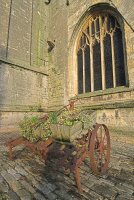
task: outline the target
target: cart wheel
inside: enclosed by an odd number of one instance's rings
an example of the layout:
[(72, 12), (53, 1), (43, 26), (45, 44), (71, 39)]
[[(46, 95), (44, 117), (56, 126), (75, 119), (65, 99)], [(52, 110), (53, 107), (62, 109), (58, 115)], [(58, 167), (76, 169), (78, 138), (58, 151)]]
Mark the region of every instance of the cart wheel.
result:
[(108, 129), (104, 124), (96, 124), (91, 136), (90, 140), (89, 149), (90, 161), (91, 169), (92, 169), (94, 173), (98, 174), (98, 175), (103, 173), (107, 171), (109, 162), (110, 160), (110, 137)]

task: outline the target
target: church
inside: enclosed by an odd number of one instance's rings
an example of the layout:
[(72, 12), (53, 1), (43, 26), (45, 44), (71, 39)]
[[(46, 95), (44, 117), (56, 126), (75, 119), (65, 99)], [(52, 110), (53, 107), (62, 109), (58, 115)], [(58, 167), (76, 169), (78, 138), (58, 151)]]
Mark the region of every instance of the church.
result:
[(133, 134), (134, 120), (134, 14), (134, 2), (123, 0), (4, 0), (0, 0), (0, 11), (1, 15), (0, 22), (0, 130), (8, 129), (12, 130), (16, 129), (19, 121), (26, 115), (39, 115), (60, 109), (71, 101), (75, 101), (75, 106), (83, 109), (96, 110), (96, 122), (106, 124), (110, 130), (118, 133)]

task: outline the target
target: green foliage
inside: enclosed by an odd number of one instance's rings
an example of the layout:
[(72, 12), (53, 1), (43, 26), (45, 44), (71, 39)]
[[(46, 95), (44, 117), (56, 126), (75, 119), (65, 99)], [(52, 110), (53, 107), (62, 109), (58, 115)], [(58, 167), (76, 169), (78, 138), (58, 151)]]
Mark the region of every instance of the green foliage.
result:
[(27, 139), (31, 141), (31, 142), (35, 142), (41, 139), (46, 139), (51, 136), (52, 133), (49, 127), (49, 119), (45, 121), (41, 121), (39, 117), (35, 116), (30, 116), (32, 117), (25, 116), (23, 120), (21, 121), (20, 121), (19, 125), (21, 132), (22, 136)]
[(73, 125), (75, 121), (79, 121), (78, 115), (79, 111), (75, 109), (73, 110), (67, 110), (63, 111), (58, 117), (56, 113), (52, 112), (48, 115), (48, 119), (43, 121), (37, 116), (25, 116), (23, 120), (20, 121), (19, 125), (21, 132), (22, 136), (27, 139), (31, 141), (32, 142), (38, 142), (36, 141), (41, 140), (48, 139), (51, 135), (52, 137), (52, 133), (50, 129), (50, 125), (53, 124), (63, 124), (69, 126), (73, 126)]
[(71, 110), (66, 110), (61, 113), (58, 117), (58, 122), (59, 124), (63, 124), (69, 126), (73, 126), (74, 122), (79, 121), (81, 120), (79, 116), (79, 114), (80, 110), (78, 109), (75, 109)]
[(6, 195), (0, 191), (0, 200), (7, 200), (8, 199)]
[(53, 112), (49, 113), (48, 118), (43, 120), (37, 116), (25, 116), (24, 118), (19, 124), (22, 136), (27, 139), (31, 141), (31, 142), (35, 142), (39, 140), (45, 140), (52, 136), (52, 133), (50, 127), (51, 124), (59, 124), (69, 126), (73, 126), (75, 122), (81, 121), (82, 123), (83, 121), (83, 128), (89, 129), (87, 128), (91, 127), (95, 122), (96, 118), (96, 116), (93, 111), (82, 111), (79, 109), (75, 109), (71, 110), (63, 110), (59, 115), (55, 112)]
[(52, 124), (57, 124), (58, 123), (58, 119), (56, 113), (53, 112), (49, 114), (49, 122)]

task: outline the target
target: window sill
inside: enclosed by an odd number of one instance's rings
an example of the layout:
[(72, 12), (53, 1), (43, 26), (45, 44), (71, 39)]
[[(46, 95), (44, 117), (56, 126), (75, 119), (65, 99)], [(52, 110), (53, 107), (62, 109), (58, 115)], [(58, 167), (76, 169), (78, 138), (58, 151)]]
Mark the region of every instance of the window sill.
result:
[(107, 90), (101, 90), (93, 92), (91, 92), (83, 94), (79, 94), (71, 98), (71, 100), (78, 99), (86, 98), (98, 96), (104, 96), (102, 95), (112, 94), (126, 92), (133, 91), (134, 89), (134, 88), (130, 88), (125, 86), (121, 86), (121, 87), (106, 89)]

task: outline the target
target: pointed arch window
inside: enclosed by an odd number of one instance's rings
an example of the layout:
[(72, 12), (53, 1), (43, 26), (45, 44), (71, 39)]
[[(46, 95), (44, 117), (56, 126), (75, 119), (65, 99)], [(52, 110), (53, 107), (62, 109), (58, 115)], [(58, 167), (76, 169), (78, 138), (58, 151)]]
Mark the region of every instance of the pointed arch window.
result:
[(125, 86), (126, 84), (125, 72), (124, 55), (123, 45), (122, 32), (121, 28), (116, 18), (112, 15), (107, 13), (97, 14), (94, 16), (90, 17), (81, 32), (78, 41), (77, 51), (78, 81), (78, 94), (89, 92), (93, 92), (99, 90), (104, 90), (110, 88), (115, 88), (121, 86)]

